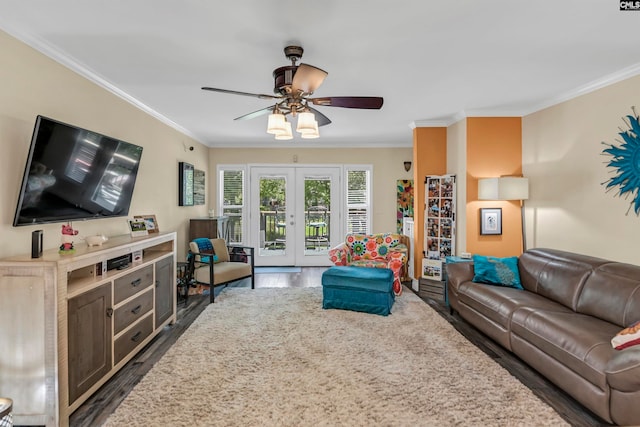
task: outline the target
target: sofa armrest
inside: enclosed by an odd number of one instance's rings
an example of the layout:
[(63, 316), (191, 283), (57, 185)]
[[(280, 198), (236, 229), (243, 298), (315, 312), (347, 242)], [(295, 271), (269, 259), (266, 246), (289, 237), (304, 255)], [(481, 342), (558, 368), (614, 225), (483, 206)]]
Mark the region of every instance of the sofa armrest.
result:
[(335, 265), (340, 266), (348, 266), (351, 260), (350, 254), (350, 250), (344, 242), (330, 249), (328, 253), (330, 259)]
[(616, 352), (614, 356), (609, 361), (605, 369), (607, 381), (611, 388), (624, 392), (637, 392), (640, 388), (640, 345), (636, 345)]
[(457, 289), (461, 283), (465, 282), (472, 281), (474, 274), (474, 268), (472, 262), (461, 262), (457, 263), (444, 264), (447, 272), (447, 285)]

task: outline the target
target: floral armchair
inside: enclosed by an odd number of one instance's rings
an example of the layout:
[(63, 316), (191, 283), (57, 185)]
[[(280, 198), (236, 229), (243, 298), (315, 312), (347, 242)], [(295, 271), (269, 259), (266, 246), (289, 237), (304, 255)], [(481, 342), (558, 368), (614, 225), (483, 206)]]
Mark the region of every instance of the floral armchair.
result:
[(345, 238), (345, 242), (329, 250), (329, 257), (334, 264), (340, 266), (353, 266), (383, 268), (388, 268), (392, 270), (394, 274), (394, 279), (393, 290), (396, 295), (400, 295), (402, 291), (401, 277), (405, 266), (408, 260), (408, 249), (407, 245), (401, 242), (403, 236), (399, 234), (388, 233), (372, 234), (348, 233)]

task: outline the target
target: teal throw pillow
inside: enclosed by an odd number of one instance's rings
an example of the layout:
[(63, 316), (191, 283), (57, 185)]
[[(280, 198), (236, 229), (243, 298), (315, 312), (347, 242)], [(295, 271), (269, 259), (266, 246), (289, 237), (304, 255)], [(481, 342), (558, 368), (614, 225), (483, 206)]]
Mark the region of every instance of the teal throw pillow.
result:
[(523, 289), (520, 279), (518, 267), (518, 257), (499, 258), (489, 256), (473, 255), (474, 269), (474, 282), (490, 284)]

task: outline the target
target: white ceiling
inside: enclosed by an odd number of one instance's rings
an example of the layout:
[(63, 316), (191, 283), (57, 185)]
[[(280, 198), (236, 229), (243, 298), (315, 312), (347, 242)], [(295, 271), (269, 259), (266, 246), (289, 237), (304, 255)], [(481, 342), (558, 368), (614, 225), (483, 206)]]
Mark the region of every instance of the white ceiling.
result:
[[(0, 28), (125, 98), (208, 146), (411, 146), (413, 126), (445, 126), (465, 116), (521, 116), (622, 79), (640, 73), (640, 12), (620, 11), (618, 0), (385, 0), (242, 0), (226, 1), (200, 0), (0, 0)], [(321, 139), (277, 142), (265, 133), (267, 116), (235, 122), (234, 118), (268, 106), (274, 102), (248, 97), (201, 91), (202, 85), (254, 93), (273, 93), (273, 69), (290, 64), (282, 50), (288, 44), (300, 44), (305, 50), (302, 62), (324, 69), (330, 74), (313, 96), (383, 96), (382, 110), (358, 110), (333, 107), (316, 107), (334, 123), (320, 128)]]

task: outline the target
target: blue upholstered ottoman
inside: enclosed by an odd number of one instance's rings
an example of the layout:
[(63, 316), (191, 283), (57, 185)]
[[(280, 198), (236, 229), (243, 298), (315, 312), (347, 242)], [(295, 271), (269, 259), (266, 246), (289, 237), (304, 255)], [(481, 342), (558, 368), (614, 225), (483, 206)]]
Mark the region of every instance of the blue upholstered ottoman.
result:
[(328, 269), (322, 274), (323, 298), (323, 308), (343, 309), (377, 314), (386, 316), (390, 313), (395, 297), (392, 289), (394, 278), (392, 269), (378, 268), (343, 266), (336, 266)]

